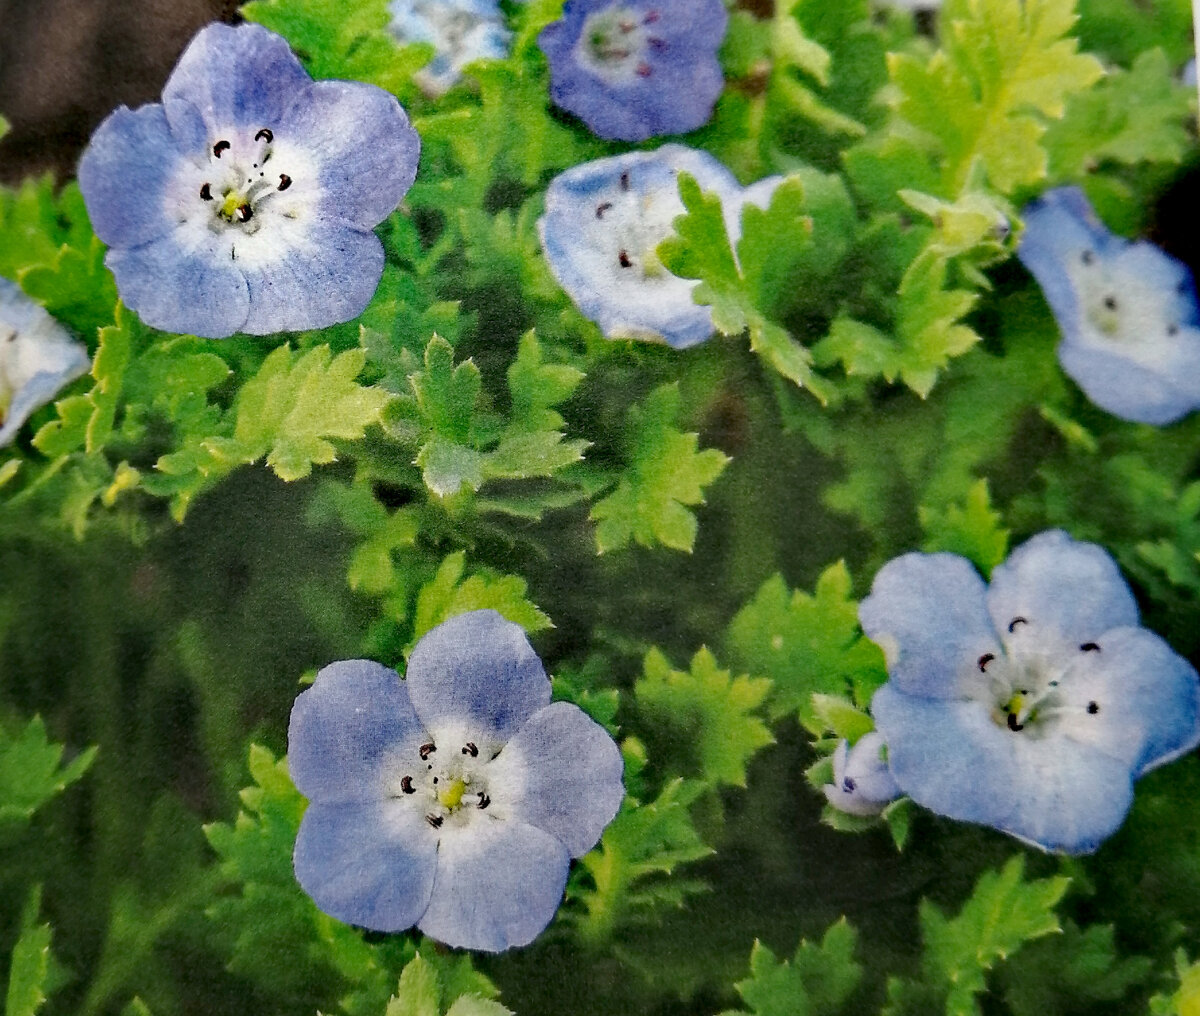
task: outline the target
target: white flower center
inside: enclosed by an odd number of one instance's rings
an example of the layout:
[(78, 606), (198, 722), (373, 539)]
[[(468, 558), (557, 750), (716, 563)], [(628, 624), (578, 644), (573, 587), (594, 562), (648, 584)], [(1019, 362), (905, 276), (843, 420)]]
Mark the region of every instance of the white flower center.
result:
[(1120, 269), (1120, 264), (1110, 264), (1093, 250), (1084, 249), (1067, 266), (1068, 275), (1079, 294), (1085, 324), (1092, 329), (1094, 339), (1121, 347), (1127, 355), (1155, 340), (1174, 337), (1181, 327), (1173, 314), (1173, 302), (1161, 288), (1150, 285), (1138, 275)]
[(488, 766), (495, 756), (487, 757), (473, 741), (467, 741), (457, 748), (440, 751), (434, 740), (421, 745), (411, 757), (398, 758), (392, 763), (387, 781), (387, 792), (390, 797), (411, 802), (412, 806), (421, 809), (429, 826), (438, 830), (466, 825), (491, 808)]
[(261, 227), (261, 212), (264, 206), (294, 185), (293, 177), (277, 164), (271, 164), (275, 152), (273, 131), (263, 126), (248, 144), (219, 138), (212, 146), (208, 172), (198, 191), (198, 199), (208, 207), (210, 229), (218, 233), (234, 225), (250, 236)]
[(586, 17), (576, 49), (576, 59), (588, 71), (610, 84), (626, 84), (652, 76), (653, 68), (646, 58), (650, 50), (660, 51), (666, 47), (666, 41), (654, 34), (654, 27), (660, 19), (660, 13), (655, 10), (644, 13), (628, 7), (621, 6), (596, 12)]
[(12, 369), (15, 365), (15, 350), (18, 334), (12, 327), (0, 324), (0, 424), (3, 424), (16, 389), (17, 385), (12, 376)]
[(669, 179), (669, 185), (638, 192), (632, 189), (629, 171), (620, 175), (617, 188), (601, 198), (596, 204), (585, 229), (597, 241), (595, 247), (603, 253), (618, 281), (681, 281), (668, 273), (657, 257), (656, 248), (671, 232), (674, 218), (685, 211), (677, 192), (674, 174)]

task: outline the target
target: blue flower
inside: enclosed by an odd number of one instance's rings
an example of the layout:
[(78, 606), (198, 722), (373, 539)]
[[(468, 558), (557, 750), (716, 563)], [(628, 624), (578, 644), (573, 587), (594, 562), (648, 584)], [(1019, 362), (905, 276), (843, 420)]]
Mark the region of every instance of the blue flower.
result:
[(289, 770), (298, 789), (310, 799), (294, 848), (296, 878), (322, 911), (343, 921), (381, 931), (398, 931), (415, 925), (428, 936), (455, 947), (495, 952), (531, 942), (552, 919), (563, 894), (570, 858), (587, 853), (614, 816), (623, 797), (621, 755), (610, 736), (575, 705), (550, 702), (550, 682), (521, 628), (488, 609), (454, 617), (423, 636), (410, 655), (406, 680), (382, 665), (362, 660), (335, 663), (320, 671), (313, 686), (297, 696), (289, 727)]
[(352, 319), (365, 309), (383, 272), (384, 253), (372, 228), (393, 211), (415, 178), (420, 141), (396, 99), (382, 89), (356, 82), (312, 81), (282, 38), (258, 26), (212, 24), (194, 37), (166, 84), (162, 103), (115, 110), (95, 132), (79, 166), (79, 182), (97, 235), (110, 247), (106, 260), (123, 300), (154, 328), (211, 337), (317, 328)]
[(830, 805), (842, 812), (865, 817), (877, 815), (893, 800), (900, 796), (900, 791), (890, 773), (883, 755), (886, 746), (879, 733), (873, 731), (862, 736), (851, 749), (847, 740), (841, 741), (833, 756), (834, 783), (823, 786), (823, 791)]
[(550, 64), (552, 98), (556, 104), (579, 117), (599, 138), (634, 141), (693, 130), (708, 122), (724, 82), (717, 54), (729, 20), (722, 0), (566, 0), (562, 19), (547, 26), (539, 35), (539, 43)]
[(391, 0), (389, 7), (392, 15), (391, 30), (401, 41), (431, 43), (436, 50), (434, 60), (416, 75), (415, 80), (429, 96), (439, 96), (460, 80), (462, 68), (472, 61), (485, 58), (501, 59), (507, 56), (511, 38), (496, 0)]
[(0, 277), (0, 447), (9, 444), (31, 414), (49, 401), (69, 382), (85, 373), (91, 366), (86, 349), (76, 341), (39, 305), (23, 293), (16, 284)]
[(993, 826), (1043, 849), (1073, 854), (1090, 852), (1119, 827), (1132, 801), (1134, 779), (1200, 743), (1200, 683), (1195, 670), (1157, 635), (1139, 626), (1136, 602), (1111, 557), (1097, 545), (1075, 541), (1060, 529), (1033, 536), (994, 571), (988, 587), (965, 559), (953, 554), (908, 553), (886, 564), (858, 612), (865, 633), (885, 650), (890, 680), (877, 691), (871, 704), (877, 728), (888, 746), (888, 765), (899, 788), (923, 806), (950, 818)]
[(740, 212), (747, 200), (764, 206), (781, 178), (770, 178), (743, 190), (730, 172), (708, 153), (669, 143), (652, 152), (633, 152), (578, 165), (555, 178), (547, 190), (544, 215), (538, 222), (542, 245), (553, 274), (585, 316), (598, 324), (607, 337), (665, 341), (676, 349), (695, 345), (710, 337), (713, 331), (711, 308), (693, 303), (692, 292), (698, 283), (673, 276), (658, 260), (655, 248), (672, 233), (673, 218), (686, 212), (678, 192), (678, 172), (692, 175), (703, 190), (715, 192), (722, 198), (727, 230), (735, 242), (740, 236)]
[(1025, 210), (1025, 230), (1017, 254), (1039, 283), (1064, 336), (1057, 350), (1062, 367), (1096, 405), (1123, 419), (1159, 425), (1174, 421), (1200, 407), (1200, 310), (1192, 277), (1187, 267), (1148, 242), (1132, 242), (1111, 233), (1098, 220), (1082, 191), (1073, 186), (1052, 190)]

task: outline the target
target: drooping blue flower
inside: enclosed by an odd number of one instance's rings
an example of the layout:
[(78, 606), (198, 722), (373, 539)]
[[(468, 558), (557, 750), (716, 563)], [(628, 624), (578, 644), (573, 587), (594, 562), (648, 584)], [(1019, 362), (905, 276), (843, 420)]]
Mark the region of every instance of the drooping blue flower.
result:
[(859, 612), (864, 631), (885, 650), (890, 680), (876, 692), (871, 705), (877, 728), (888, 746), (888, 766), (899, 788), (923, 806), (948, 817), (995, 827), (1043, 849), (1073, 854), (1090, 852), (1119, 827), (1132, 801), (1134, 779), (1194, 748), (1200, 740), (1200, 686), (1195, 669), (1156, 634), (1140, 627), (1136, 603), (1112, 558), (1101, 548), (1053, 529), (1031, 538), (995, 569), (989, 587), (964, 558), (948, 553), (907, 553), (881, 569)]
[(319, 672), (314, 684), (296, 698), (289, 726), (289, 768), (297, 788), (311, 800), (296, 840), (294, 859), (297, 880), (322, 911), (342, 921), (381, 931), (399, 931), (415, 925), (426, 935), (455, 947), (494, 952), (531, 942), (551, 920), (562, 898), (570, 859), (588, 852), (615, 814), (623, 797), (621, 754), (607, 732), (571, 703), (550, 703), (550, 682), (521, 628), (489, 609), (456, 616), (426, 634), (411, 652), (405, 681), (385, 666), (362, 660), (334, 663)]
[(561, 19), (544, 28), (538, 41), (548, 60), (551, 74), (551, 96), (558, 106), (578, 116), (597, 136), (611, 140), (636, 141), (694, 130), (708, 121), (724, 83), (717, 55), (729, 19), (722, 0), (567, 0)]
[(883, 754), (886, 746), (878, 732), (872, 731), (861, 737), (852, 747), (843, 738), (833, 756), (834, 783), (823, 786), (823, 791), (829, 803), (838, 810), (853, 815), (866, 817), (878, 815), (892, 801), (900, 796), (900, 791), (889, 770)]
[(155, 328), (210, 337), (318, 328), (355, 318), (366, 307), (382, 274), (384, 253), (373, 228), (395, 209), (415, 178), (420, 141), (394, 96), (376, 87), (358, 82), (312, 81), (282, 38), (259, 26), (212, 24), (201, 30), (188, 46), (164, 88), (162, 103), (115, 110), (96, 130), (79, 166), (79, 181), (96, 233), (110, 248), (106, 258), (124, 302)]
[(698, 283), (673, 276), (658, 260), (656, 247), (671, 234), (673, 219), (686, 211), (678, 192), (678, 174), (683, 171), (694, 177), (702, 189), (721, 196), (728, 233), (735, 243), (740, 236), (740, 210), (748, 200), (764, 206), (781, 178), (770, 178), (744, 189), (721, 163), (705, 152), (670, 143), (652, 152), (632, 152), (579, 165), (554, 178), (546, 193), (545, 212), (538, 225), (544, 252), (557, 280), (585, 316), (598, 324), (607, 337), (664, 341), (677, 349), (695, 345), (710, 337), (713, 331), (711, 308), (693, 303), (692, 292)]
[(66, 385), (89, 370), (90, 362), (85, 346), (72, 339), (61, 325), (10, 280), (0, 277), (0, 447), (9, 444), (32, 413), (47, 403)]
[(496, 0), (391, 0), (389, 7), (392, 16), (391, 31), (400, 41), (431, 43), (436, 50), (434, 59), (416, 75), (415, 79), (424, 92), (436, 98), (460, 80), (462, 68), (472, 61), (485, 58), (502, 59), (507, 55), (511, 38)]
[(1053, 190), (1024, 210), (1025, 229), (1017, 255), (1038, 281), (1063, 335), (1057, 354), (1064, 370), (1096, 405), (1123, 419), (1159, 425), (1170, 423), (1200, 407), (1200, 308), (1189, 268), (1146, 241), (1132, 242), (1109, 232), (1099, 221), (1080, 188), (1066, 187)]

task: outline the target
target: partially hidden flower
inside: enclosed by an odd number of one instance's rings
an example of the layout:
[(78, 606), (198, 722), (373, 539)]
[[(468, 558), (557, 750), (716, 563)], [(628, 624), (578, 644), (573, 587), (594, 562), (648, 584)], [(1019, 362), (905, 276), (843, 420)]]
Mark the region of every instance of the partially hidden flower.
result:
[(211, 337), (318, 328), (355, 318), (365, 309), (381, 276), (385, 254), (372, 229), (395, 209), (415, 178), (420, 141), (394, 96), (377, 87), (357, 82), (311, 80), (282, 38), (259, 26), (212, 24), (200, 31), (187, 48), (165, 86), (161, 103), (115, 110), (96, 130), (79, 164), (79, 181), (96, 234), (110, 247), (106, 258), (123, 300), (154, 328)]
[(501, 59), (507, 56), (511, 38), (496, 0), (390, 0), (391, 31), (402, 42), (419, 42), (432, 44), (436, 52), (433, 60), (415, 75), (416, 83), (431, 97), (439, 96), (460, 80), (462, 68), (470, 62), (484, 58)]
[(1107, 231), (1078, 187), (1053, 189), (1024, 211), (1025, 230), (1016, 253), (1039, 283), (1063, 335), (1057, 354), (1064, 370), (1097, 406), (1123, 419), (1159, 425), (1172, 422), (1200, 407), (1200, 310), (1191, 273), (1186, 266), (1147, 241), (1132, 242)]
[(379, 931), (399, 931), (415, 925), (426, 935), (454, 947), (495, 952), (531, 942), (551, 920), (562, 898), (570, 859), (586, 854), (615, 815), (623, 796), (621, 755), (609, 734), (572, 703), (550, 703), (550, 681), (521, 628), (488, 609), (456, 616), (427, 633), (411, 652), (405, 681), (380, 664), (362, 660), (333, 663), (295, 701), (289, 726), (289, 768), (297, 788), (311, 800), (296, 839), (294, 859), (296, 878), (322, 911), (343, 921)]
[(887, 747), (878, 732), (873, 731), (864, 735), (851, 747), (844, 738), (833, 754), (834, 783), (823, 786), (823, 792), (830, 805), (844, 813), (865, 817), (878, 815), (892, 801), (900, 796), (900, 791), (888, 768), (884, 753)]
[(859, 612), (864, 632), (885, 650), (890, 678), (875, 694), (871, 707), (879, 733), (887, 743), (889, 769), (899, 788), (921, 805), (950, 818), (992, 826), (1042, 849), (1073, 854), (1091, 852), (1120, 826), (1132, 802), (1134, 779), (1194, 748), (1200, 739), (1200, 686), (1195, 669), (1157, 635), (1140, 626), (1136, 602), (1111, 557), (1101, 548), (1054, 529), (1031, 538), (995, 569), (988, 587), (966, 559), (947, 553), (909, 553), (891, 561), (879, 573)]
[(47, 403), (66, 385), (89, 370), (90, 359), (84, 346), (70, 337), (64, 328), (9, 279), (0, 278), (0, 447), (9, 444), (32, 413)]
[(710, 337), (713, 331), (711, 308), (693, 303), (692, 292), (699, 282), (675, 277), (660, 263), (655, 248), (672, 233), (673, 219), (686, 211), (678, 192), (678, 173), (685, 172), (695, 178), (703, 191), (715, 192), (722, 199), (727, 231), (735, 245), (741, 234), (740, 213), (746, 201), (765, 206), (781, 178), (768, 178), (744, 190), (730, 172), (709, 153), (670, 143), (650, 152), (633, 152), (585, 163), (566, 171), (552, 181), (546, 193), (545, 212), (538, 224), (543, 249), (554, 276), (586, 317), (598, 324), (607, 337), (664, 341), (677, 349), (695, 345)]
[(562, 18), (543, 29), (538, 41), (550, 64), (552, 98), (557, 105), (579, 117), (599, 138), (638, 142), (652, 137), (689, 132), (707, 123), (725, 82), (717, 56), (729, 19), (722, 0), (566, 0)]

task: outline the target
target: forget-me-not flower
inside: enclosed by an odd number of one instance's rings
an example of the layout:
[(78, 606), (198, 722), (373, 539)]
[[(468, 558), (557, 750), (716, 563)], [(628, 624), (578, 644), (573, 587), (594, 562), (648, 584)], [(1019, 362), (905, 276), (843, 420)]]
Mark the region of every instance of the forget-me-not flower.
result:
[(96, 233), (110, 248), (106, 258), (124, 302), (155, 328), (210, 337), (318, 328), (354, 318), (365, 309), (383, 272), (384, 253), (372, 229), (395, 209), (415, 178), (420, 142), (396, 98), (378, 87), (356, 82), (311, 80), (282, 38), (257, 25), (212, 24), (200, 31), (188, 46), (164, 88), (162, 103), (115, 110), (96, 130), (79, 166), (79, 181)]
[(0, 447), (9, 444), (31, 414), (49, 401), (69, 382), (85, 373), (91, 365), (85, 346), (76, 341), (39, 305), (8, 279), (0, 278)]
[(562, 898), (570, 859), (587, 853), (615, 814), (623, 797), (621, 754), (609, 734), (572, 703), (550, 703), (550, 682), (522, 629), (489, 609), (456, 616), (427, 633), (411, 652), (405, 681), (381, 664), (360, 660), (327, 665), (293, 705), (289, 730), (289, 768), (297, 788), (311, 800), (295, 842), (295, 876), (320, 909), (342, 921), (381, 931), (397, 931), (416, 925), (424, 934), (454, 947), (495, 952), (531, 942), (551, 920)]
[(1101, 548), (1052, 529), (1029, 539), (994, 571), (988, 587), (966, 559), (947, 553), (909, 553), (891, 561), (878, 574), (858, 613), (865, 633), (885, 650), (890, 680), (876, 692), (871, 705), (878, 731), (887, 743), (889, 768), (899, 788), (921, 805), (947, 817), (993, 826), (1047, 851), (1090, 853), (1119, 827), (1132, 802), (1134, 779), (1194, 748), (1200, 739), (1200, 686), (1195, 669), (1159, 636), (1139, 626), (1137, 605), (1112, 558)]
[(832, 756), (834, 782), (823, 787), (824, 796), (834, 808), (847, 814), (868, 817), (880, 814), (889, 803), (900, 796), (900, 791), (889, 770), (883, 754), (886, 748), (883, 738), (874, 730), (864, 735), (852, 746), (843, 738)]
[(551, 96), (557, 105), (576, 115), (600, 138), (633, 141), (694, 130), (707, 122), (725, 82), (717, 56), (729, 19), (722, 0), (567, 0), (561, 19), (544, 28), (538, 41), (548, 60), (551, 74)]
[(722, 200), (727, 230), (735, 245), (741, 234), (740, 213), (747, 200), (765, 206), (782, 177), (769, 178), (743, 190), (731, 173), (709, 153), (670, 143), (650, 152), (633, 152), (581, 164), (554, 178), (546, 193), (544, 214), (538, 223), (543, 249), (553, 274), (584, 315), (599, 325), (607, 337), (664, 341), (678, 349), (704, 342), (713, 332), (711, 308), (693, 303), (692, 292), (699, 282), (675, 277), (660, 263), (656, 247), (672, 233), (673, 219), (686, 211), (678, 192), (678, 174), (684, 171), (696, 179), (702, 190), (715, 192)]
[(391, 0), (389, 7), (392, 16), (391, 31), (400, 41), (431, 43), (436, 51), (433, 60), (414, 77), (425, 93), (434, 97), (441, 95), (460, 80), (462, 68), (472, 61), (485, 58), (502, 59), (507, 55), (511, 38), (496, 0)]
[(1057, 353), (1064, 370), (1096, 405), (1123, 419), (1159, 425), (1170, 423), (1200, 407), (1200, 309), (1189, 268), (1146, 241), (1132, 242), (1109, 232), (1098, 219), (1080, 188), (1065, 187), (1050, 191), (1024, 211), (1025, 229), (1017, 255), (1038, 281), (1063, 334)]

